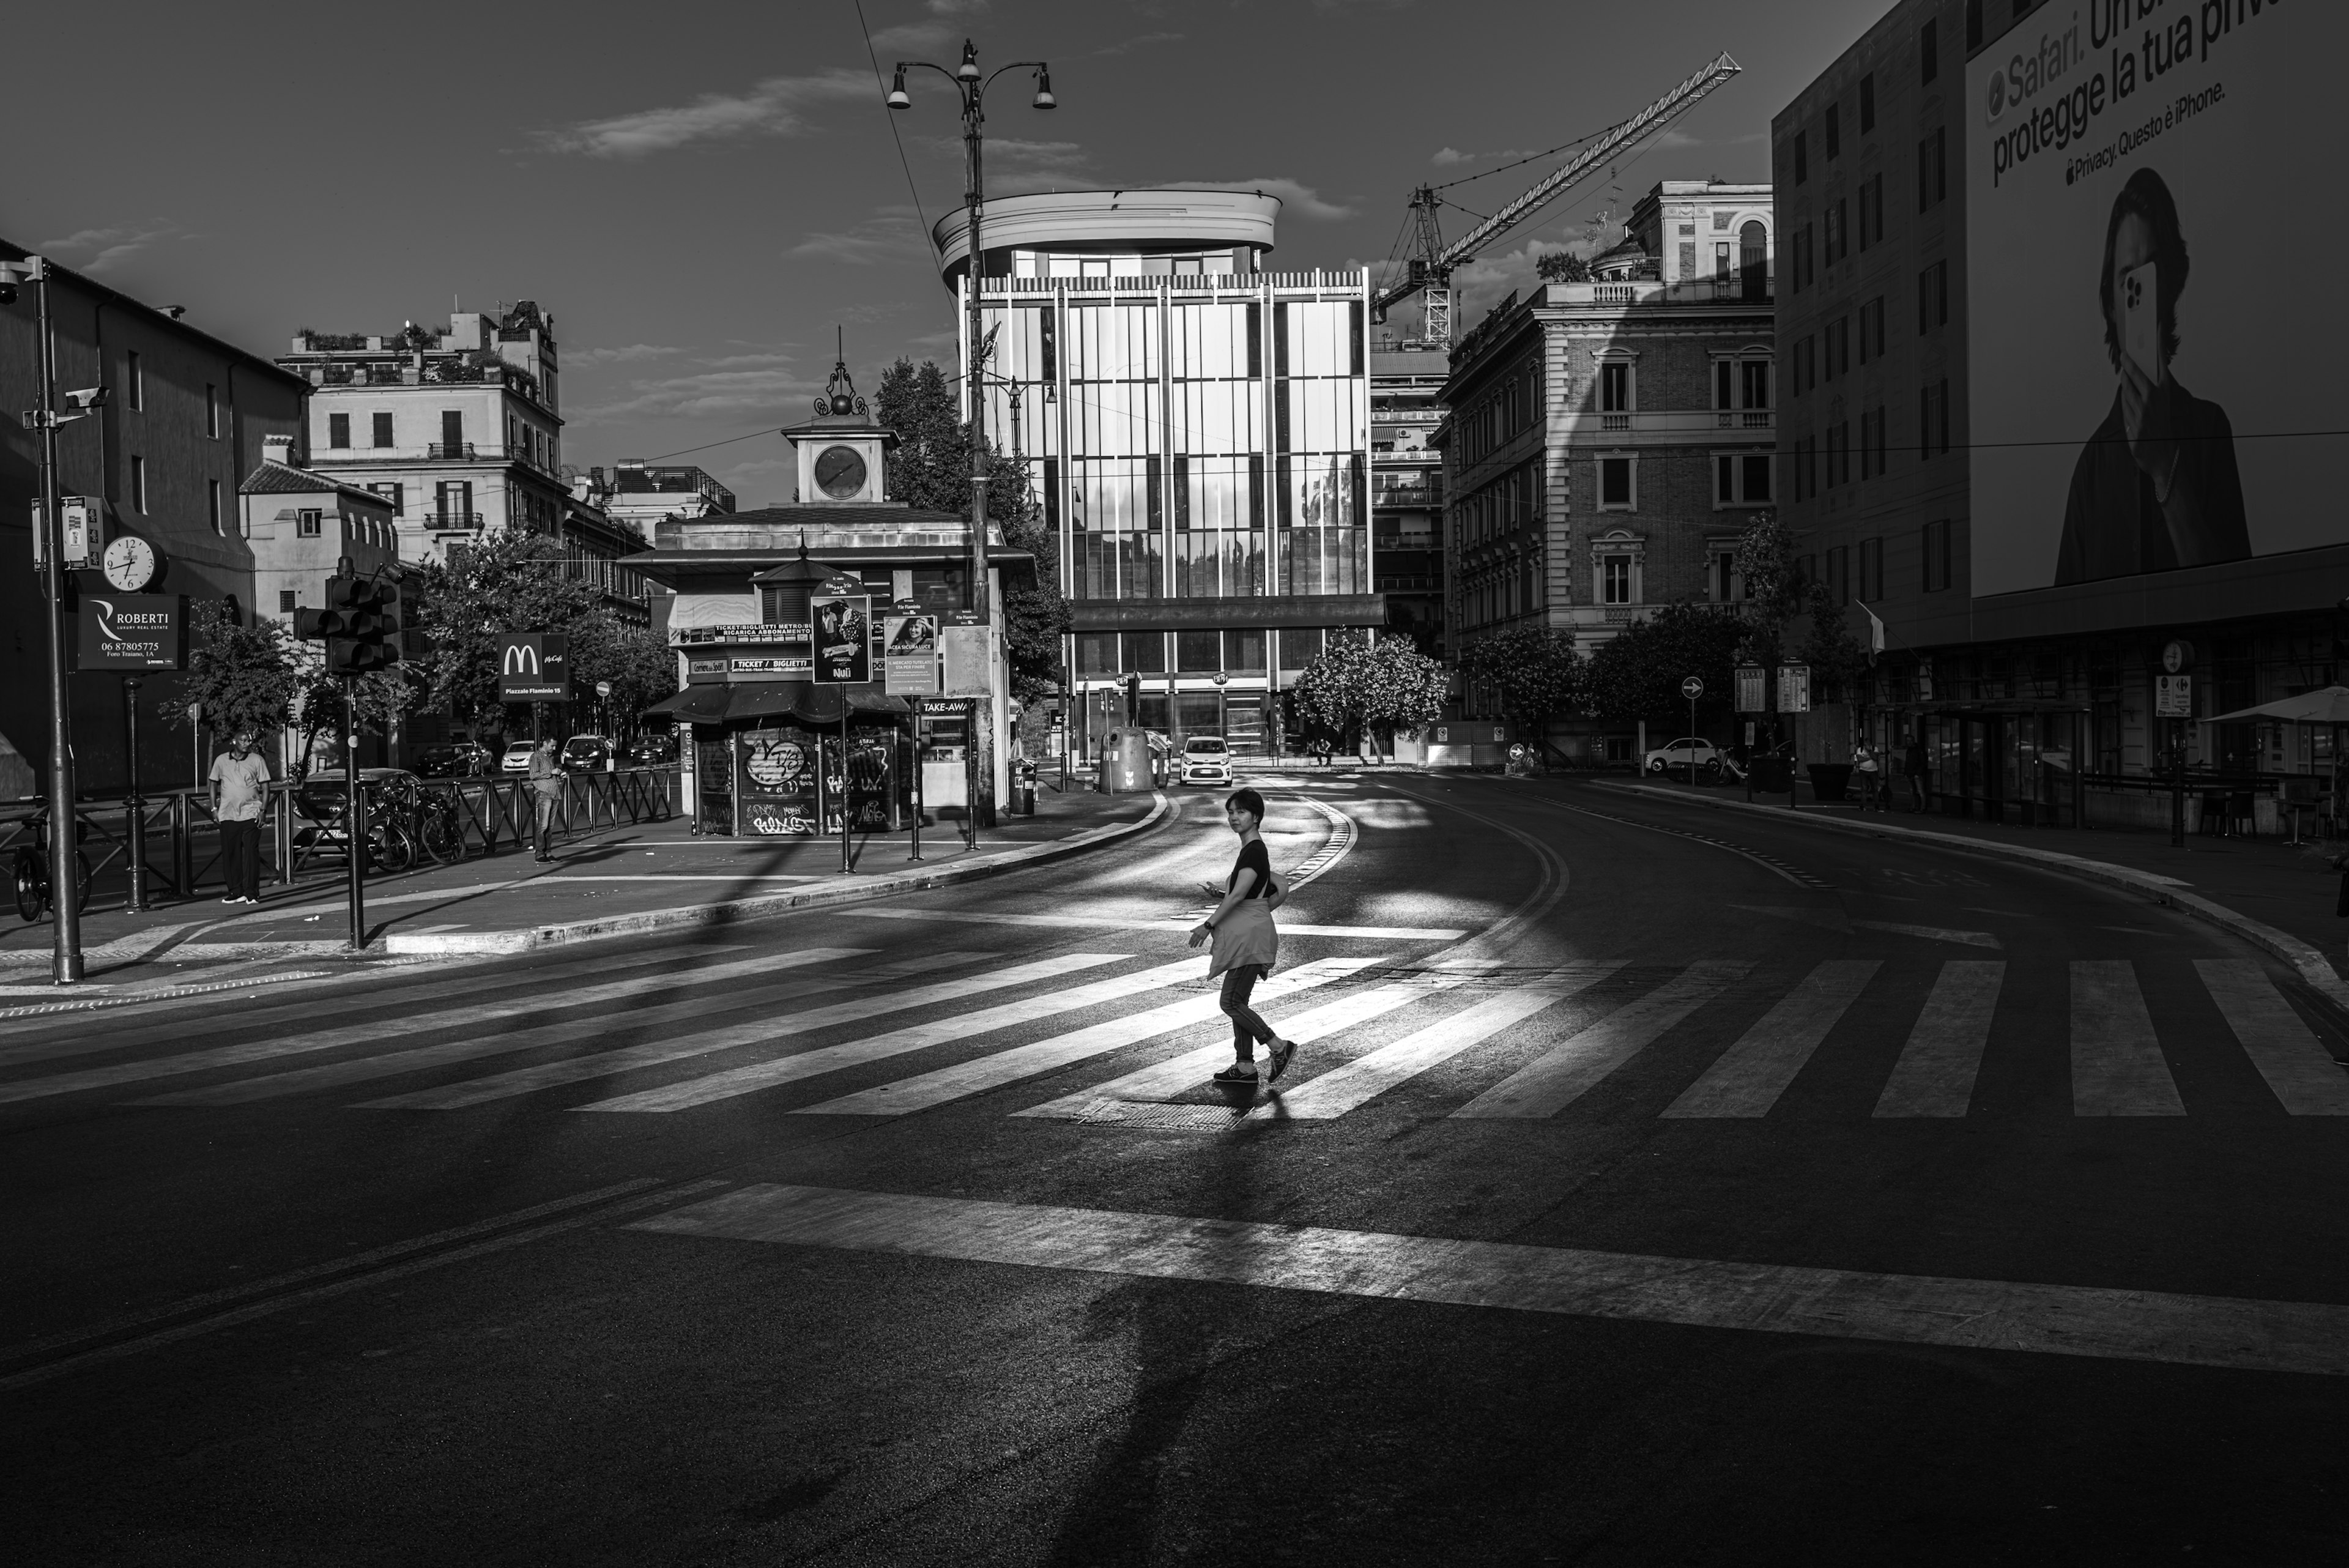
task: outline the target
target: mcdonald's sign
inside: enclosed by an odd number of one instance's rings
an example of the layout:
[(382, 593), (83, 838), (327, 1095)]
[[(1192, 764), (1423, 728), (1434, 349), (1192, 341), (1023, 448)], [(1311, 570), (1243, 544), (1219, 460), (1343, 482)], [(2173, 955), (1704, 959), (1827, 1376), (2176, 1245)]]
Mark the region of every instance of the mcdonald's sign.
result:
[(509, 634), (501, 640), (500, 700), (508, 701), (569, 701), (571, 696), (567, 636), (556, 634)]

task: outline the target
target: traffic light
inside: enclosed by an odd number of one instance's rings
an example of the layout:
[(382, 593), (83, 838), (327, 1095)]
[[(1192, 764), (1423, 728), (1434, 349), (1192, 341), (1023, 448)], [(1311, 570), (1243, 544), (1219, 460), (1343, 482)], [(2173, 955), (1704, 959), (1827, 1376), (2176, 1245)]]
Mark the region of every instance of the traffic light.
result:
[(297, 638), (325, 641), (325, 670), (328, 674), (360, 675), (399, 662), (402, 655), (402, 608), (398, 587), (375, 580), (340, 576), (326, 580), (325, 608), (295, 610), (294, 632)]

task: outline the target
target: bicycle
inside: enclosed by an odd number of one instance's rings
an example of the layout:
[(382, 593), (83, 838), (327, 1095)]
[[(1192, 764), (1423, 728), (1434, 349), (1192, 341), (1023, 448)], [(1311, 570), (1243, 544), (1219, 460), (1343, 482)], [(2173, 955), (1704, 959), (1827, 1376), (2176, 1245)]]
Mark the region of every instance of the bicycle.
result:
[[(380, 810), (378, 799), (368, 798), (366, 834), (366, 865), (382, 875), (398, 875), (413, 867), (419, 856), (418, 836), (388, 812)], [(347, 836), (343, 828), (343, 781), (334, 779), (310, 782), (295, 794), (295, 810), (313, 826), (305, 830), (305, 845), (308, 849), (347, 848)]]
[[(384, 780), (381, 792), (384, 804), (396, 808), (405, 830), (423, 854), (438, 864), (450, 865), (462, 861), (468, 855), (461, 814), (454, 790), (426, 790), (414, 776)], [(394, 819), (392, 812), (386, 812), (387, 819)]]
[[(16, 903), (20, 918), (28, 924), (38, 921), (44, 910), (54, 907), (54, 889), (48, 860), (48, 812), (45, 809), (29, 820), (33, 835), (32, 844), (19, 846), (15, 855), (14, 872)], [(86, 855), (78, 846), (74, 855), (77, 888), (76, 912), (86, 911), (90, 896), (91, 870)]]

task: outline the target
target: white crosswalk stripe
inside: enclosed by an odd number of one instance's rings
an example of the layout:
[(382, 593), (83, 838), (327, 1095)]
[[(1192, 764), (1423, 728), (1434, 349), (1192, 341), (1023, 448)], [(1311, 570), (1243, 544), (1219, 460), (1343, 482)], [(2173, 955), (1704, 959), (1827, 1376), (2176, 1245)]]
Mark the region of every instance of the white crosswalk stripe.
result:
[[(368, 1020), (362, 1023), (271, 1039), (253, 1040), (167, 1056), (0, 1084), (0, 1105), (231, 1066), (244, 1065), (335, 1048), (370, 1044), (401, 1034), (462, 1027), (544, 1012), (551, 1007), (574, 1008), (686, 985), (707, 984), (753, 973), (856, 956), (868, 949), (813, 949), (783, 955), (769, 955), (692, 970), (668, 970), (658, 974), (560, 993), (558, 998), (533, 995), (494, 1004)], [(593, 1020), (571, 1028), (595, 1027)]]
[(2199, 960), (2196, 968), (2236, 1036), (2287, 1112), (2295, 1116), (2349, 1116), (2349, 1076), (2255, 963), (2248, 961)]
[(453, 1109), (746, 1046), (770, 1045), (840, 1024), (889, 1013), (955, 1002), (971, 995), (1056, 978), (1081, 969), (1118, 961), (1130, 954), (1071, 952), (979, 976), (846, 1002), (791, 1015), (689, 1034), (665, 1043), (640, 1044), (515, 1070), (486, 1078), (359, 1103), (366, 1109)]
[(2007, 965), (1998, 961), (1953, 961), (1944, 964), (1873, 1111), (1876, 1118), (1961, 1117), (1967, 1116)]
[[(209, 1033), (233, 1032), (249, 1036), (277, 1023), (315, 1019), (321, 1005), (314, 1000), (221, 1012), (210, 1021), (181, 1015), (164, 1021), (95, 1025), (87, 1018), (48, 1026), (65, 1032), (0, 1047), (0, 1067), (182, 1041)], [(429, 1004), (442, 1009), (452, 1001), (481, 992), (521, 986), (542, 986), (583, 976), (604, 978), (637, 969), (658, 967), (674, 971), (678, 961), (677, 954), (655, 951), (628, 955), (616, 955), (520, 970), (509, 966), (398, 973), (387, 976), (386, 988), (368, 996), (396, 1006), (414, 994), (400, 982), (429, 984)], [(703, 957), (741, 953), (742, 947), (737, 945), (701, 950)], [(533, 1001), (533, 1010), (549, 1005), (543, 998)]]
[(1286, 1091), (1275, 1088), (1267, 1101), (1247, 1113), (1253, 1120), (1331, 1120), (1586, 989), (1625, 967), (1625, 960), (1561, 966), (1538, 981), (1481, 998), (1464, 1010), (1349, 1061)]
[[(1213, 1072), (1231, 1060), (1234, 1047), (1228, 1037), (1130, 1073), (1091, 1089), (1066, 1096), (1013, 1114), (1019, 1116), (1062, 1119), (1104, 1119), (1113, 1117), (1121, 1106), (1168, 1103), (1183, 1094), (1200, 1088)], [(1424, 981), (1381, 985), (1328, 1002), (1302, 1014), (1269, 1021), (1285, 1039), (1304, 1046), (1466, 981), (1470, 975), (1464, 973), (1432, 974)], [(1257, 1001), (1275, 1000), (1259, 992)]]
[(1463, 1119), (1544, 1118), (1556, 1115), (1746, 973), (1751, 965), (1734, 961), (1702, 961), (1656, 990), (1562, 1042), (1451, 1114)]
[(580, 1109), (621, 1112), (668, 1112), (713, 1102), (1097, 1005), (1203, 977), (1207, 959), (1193, 958), (990, 1008), (913, 1025), (881, 1034), (590, 1104)]
[[(1188, 998), (963, 1063), (802, 1108), (802, 1114), (901, 1115), (926, 1109), (1038, 1075), (1215, 1019), (1218, 1014), (1218, 998), (1213, 994)], [(1319, 960), (1258, 988), (1254, 1002), (1268, 1005), (1303, 990), (1336, 981), (1373, 962), (1370, 959)]]
[(1666, 1118), (1758, 1117), (1765, 1116), (1881, 966), (1878, 960), (1837, 960), (1822, 963), (1729, 1048), (1713, 1065), (1661, 1113)]
[(2185, 1116), (2186, 1112), (2162, 1052), (2131, 961), (2124, 960), (2088, 960), (2071, 962), (2071, 1043), (2075, 1113), (2085, 1116)]
[[(462, 1039), (148, 1097), (131, 1103), (148, 1106), (236, 1105), (305, 1093), (573, 1042), (580, 1036), (583, 1025), (575, 1019), (486, 1036)], [(982, 951), (949, 951), (880, 965), (729, 991), (721, 999), (700, 996), (597, 1018), (594, 1025), (637, 1032), (706, 1022), (714, 1011), (771, 1006), (812, 995), (925, 974), (994, 955)]]

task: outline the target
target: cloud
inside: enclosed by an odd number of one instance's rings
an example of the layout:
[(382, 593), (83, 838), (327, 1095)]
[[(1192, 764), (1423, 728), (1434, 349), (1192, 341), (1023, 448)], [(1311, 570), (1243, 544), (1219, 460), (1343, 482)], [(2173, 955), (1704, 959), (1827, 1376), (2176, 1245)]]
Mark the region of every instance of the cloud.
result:
[(736, 420), (783, 419), (808, 406), (808, 400), (823, 382), (797, 372), (793, 357), (781, 354), (732, 356), (709, 362), (700, 369), (679, 376), (633, 380), (609, 402), (568, 410), (566, 417), (574, 423), (600, 423), (632, 418), (725, 418)]
[(871, 99), (876, 88), (869, 72), (838, 67), (817, 76), (767, 78), (741, 94), (707, 94), (688, 104), (636, 111), (536, 133), (538, 144), (548, 151), (607, 158), (639, 158), (699, 142), (754, 136), (791, 136), (805, 130), (807, 111), (820, 104)]
[(872, 217), (844, 231), (814, 231), (783, 254), (786, 258), (826, 260), (854, 265), (868, 265), (885, 262), (929, 259), (932, 254), (927, 237), (911, 206), (889, 205), (874, 209)]
[(1541, 150), (1521, 150), (1510, 149), (1489, 152), (1463, 151), (1446, 145), (1431, 157), (1431, 162), (1444, 167), (1490, 160), (1504, 161), (1529, 158), (1538, 155)]
[(1198, 181), (1178, 181), (1165, 188), (1255, 192), (1280, 199), (1288, 213), (1306, 218), (1325, 221), (1337, 221), (1353, 216), (1356, 209), (1322, 198), (1315, 190), (1294, 180), (1282, 177), (1226, 182)]
[[(36, 248), (92, 275), (103, 274), (137, 254), (163, 242), (197, 237), (173, 220), (155, 219), (146, 225), (86, 229), (64, 237), (42, 242)], [(75, 263), (76, 254), (87, 257)]]
[(1162, 44), (1180, 41), (1185, 37), (1185, 34), (1174, 32), (1157, 32), (1142, 35), (1093, 51), (1096, 57), (1112, 57)]
[(676, 348), (639, 344), (626, 346), (582, 349), (567, 347), (562, 351), (564, 364), (572, 367), (634, 363), (681, 352)]
[(944, 48), (953, 41), (954, 28), (941, 24), (924, 22), (900, 25), (885, 27), (871, 35), (871, 45), (877, 53), (887, 56)]

